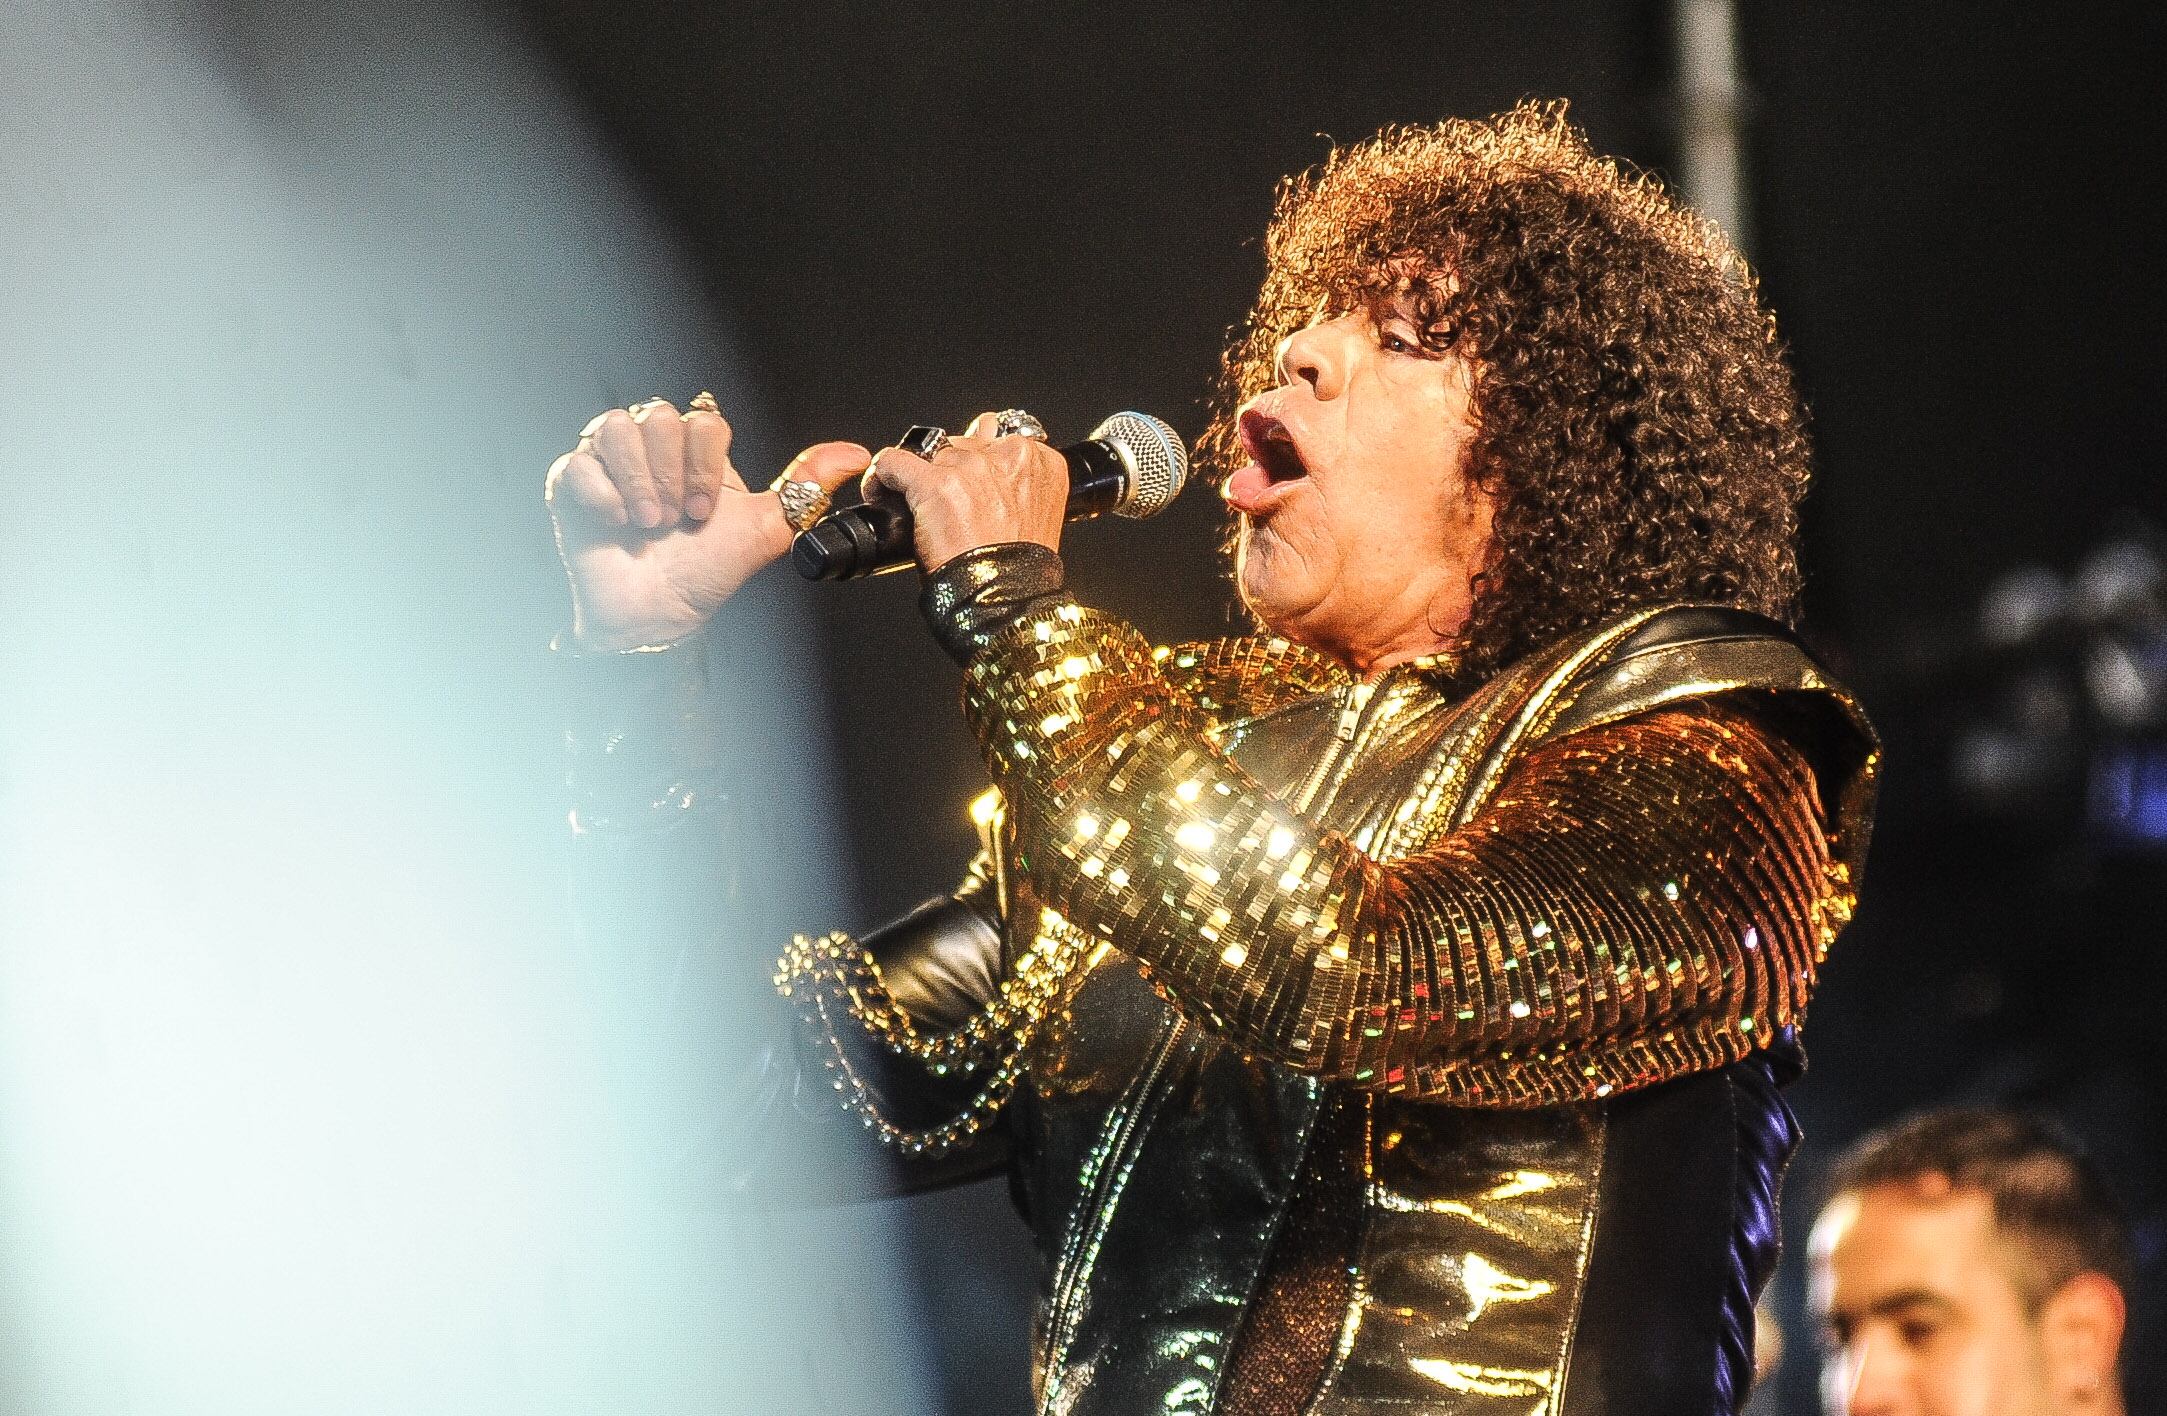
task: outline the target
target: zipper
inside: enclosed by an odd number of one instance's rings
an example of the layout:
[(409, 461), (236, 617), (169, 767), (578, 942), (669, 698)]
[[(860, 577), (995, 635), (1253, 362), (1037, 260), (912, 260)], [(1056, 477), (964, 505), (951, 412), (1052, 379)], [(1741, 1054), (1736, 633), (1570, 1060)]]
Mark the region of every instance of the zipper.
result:
[(1292, 804), (1296, 812), (1307, 816), (1324, 785), (1336, 770), (1356, 739), (1363, 716), (1378, 684), (1373, 680), (1341, 685), (1333, 691), (1339, 706), (1333, 740), (1321, 757)]
[(1363, 712), (1374, 693), (1377, 682), (1372, 680), (1354, 683), (1341, 691), (1345, 699), (1337, 722), (1336, 737), (1342, 743), (1353, 742)]
[(1177, 1013), (1147, 1064), (1133, 1093), (1134, 1102), (1119, 1114), (1108, 1149), (1082, 1209), (1082, 1221), (1064, 1258), (1064, 1269), (1057, 1277), (1048, 1327), (1049, 1370), (1043, 1410), (1052, 1410), (1061, 1386), (1069, 1348), (1080, 1316), (1078, 1297), (1097, 1250), (1111, 1224), (1113, 1210), (1126, 1183), (1128, 1167), (1140, 1145), (1145, 1122), (1155, 1111), (1155, 1093), (1168, 1061), (1188, 1022)]

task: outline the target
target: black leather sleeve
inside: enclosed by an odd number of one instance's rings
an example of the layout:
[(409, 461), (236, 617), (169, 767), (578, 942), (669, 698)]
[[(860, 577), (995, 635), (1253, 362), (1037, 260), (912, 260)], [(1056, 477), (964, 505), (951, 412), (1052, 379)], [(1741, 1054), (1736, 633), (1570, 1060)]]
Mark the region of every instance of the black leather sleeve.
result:
[[(759, 805), (732, 800), (728, 733), (718, 718), (707, 647), (697, 638), (652, 651), (581, 655), (561, 635), (555, 647), (565, 705), (572, 936), (595, 977), (611, 979), (627, 1036), (701, 1036), (699, 1071), (716, 1078), (711, 1108), (648, 1140), (668, 1185), (694, 1203), (817, 1204), (914, 1192), (992, 1174), (1007, 1164), (1007, 1128), (989, 1125), (971, 1145), (938, 1159), (901, 1157), (879, 1142), (841, 1103), (814, 1039), (769, 980), (782, 939), (725, 939), (715, 921), (738, 915), (739, 818), (757, 819)], [(974, 867), (960, 887), (865, 937), (894, 999), (928, 1030), (943, 1030), (965, 1019), (994, 995), (1000, 968), (1000, 914), (990, 882)], [(936, 1123), (960, 1109), (973, 1090), (970, 1078), (935, 1078), (862, 1036), (841, 1039), (893, 1118), (912, 1127)]]
[[(906, 1157), (883, 1144), (842, 1105), (823, 1064), (821, 1040), (794, 1013), (787, 1018), (787, 1045), (766, 1051), (749, 1094), (760, 1099), (754, 1107), (738, 1109), (737, 1122), (749, 1132), (727, 1183), (734, 1193), (772, 1203), (820, 1203), (857, 1197), (909, 1194), (1005, 1172), (1010, 1154), (1010, 1134), (1004, 1118), (943, 1157)], [(943, 1032), (963, 1023), (995, 994), (1000, 964), (1000, 934), (991, 885), (976, 867), (956, 893), (932, 899), (861, 940), (877, 961), (892, 998), (925, 1033)], [(919, 1064), (896, 1056), (862, 1030), (838, 1036), (856, 1072), (869, 1080), (885, 1117), (913, 1131), (931, 1128), (963, 1111), (978, 1087), (977, 1077), (935, 1077)], [(839, 1143), (852, 1150), (851, 1183), (838, 1188), (832, 1163), (817, 1175), (802, 1174), (802, 1166), (833, 1156)], [(776, 1156), (773, 1142), (791, 1140), (794, 1158)]]
[(1027, 614), (1061, 594), (1065, 573), (1061, 558), (1049, 547), (1027, 541), (988, 544), (959, 554), (922, 578), (920, 608), (936, 641), (960, 665), (967, 666), (975, 653)]

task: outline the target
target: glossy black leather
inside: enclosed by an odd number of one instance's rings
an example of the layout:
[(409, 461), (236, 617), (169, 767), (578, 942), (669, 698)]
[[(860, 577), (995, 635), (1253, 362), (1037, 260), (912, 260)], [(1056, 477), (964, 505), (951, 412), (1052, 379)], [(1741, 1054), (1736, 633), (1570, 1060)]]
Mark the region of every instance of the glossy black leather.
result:
[[(1208, 1233), (1172, 1235), (1151, 1224), (1106, 1233), (1109, 1243), (1136, 1251), (1107, 1253), (1089, 1309), (1110, 1317), (1125, 1306), (1122, 1284), (1183, 1281), (1164, 1256), (1218, 1254), (1239, 1292), (1268, 1281), (1266, 1245), (1307, 1143), (1318, 1096), (1312, 1081), (1240, 1056), (1169, 1008), (1138, 980), (1109, 979), (1082, 997), (1067, 1026), (1092, 1034), (1080, 1049), (1058, 1035), (1041, 1040), (1044, 1059), (1003, 1119), (964, 1150), (937, 1160), (906, 1160), (882, 1148), (837, 1104), (815, 1047), (780, 1000), (761, 1015), (770, 1026), (746, 1038), (745, 1064), (728, 1106), (724, 1191), (746, 1202), (796, 1205), (908, 1192), (1007, 1173), (1054, 1272), (1070, 1219), (1092, 1205), (1091, 1150), (1102, 1141), (1096, 1123), (1155, 1068), (1154, 1104), (1140, 1122), (1151, 1141), (1136, 1157), (1130, 1213), (1143, 1217), (1177, 1194), (1211, 1199)], [(1798, 1132), (1776, 1089), (1800, 1064), (1793, 1038), (1743, 1063), (1612, 1099), (1598, 1213), (1564, 1410), (1577, 1416), (1733, 1411), (1750, 1379), (1754, 1299), (1775, 1261), (1776, 1190)], [(1002, 963), (998, 910), (976, 875), (955, 896), (937, 898), (866, 938), (895, 1000), (930, 1030), (959, 1023), (993, 994)], [(894, 1119), (919, 1125), (951, 1115), (971, 1090), (969, 1079), (935, 1079), (858, 1039), (851, 1043)], [(1616, 651), (1619, 660), (1696, 640), (1784, 636), (1781, 626), (1743, 612), (1681, 608), (1654, 618)], [(1770, 723), (1840, 775), (1847, 729), (1812, 706), (1767, 702)], [(1120, 1381), (1094, 1384), (1092, 1411), (1119, 1410)], [(1165, 1294), (1135, 1296), (1138, 1311), (1177, 1312), (1181, 1304)], [(1111, 1377), (1128, 1340), (1112, 1340), (1101, 1349)], [(845, 1147), (860, 1165), (820, 1163)], [(1169, 1219), (1194, 1205), (1164, 1204)]]
[(1797, 1066), (1796, 1044), (1787, 1039), (1769, 1051), (1718, 1071), (1675, 1081), (1612, 1101), (1597, 1222), (1562, 1416), (1730, 1416), (1752, 1386), (1754, 1302), (1775, 1267), (1779, 1244), (1778, 1190), (1800, 1132), (1777, 1090), (1777, 1078)]

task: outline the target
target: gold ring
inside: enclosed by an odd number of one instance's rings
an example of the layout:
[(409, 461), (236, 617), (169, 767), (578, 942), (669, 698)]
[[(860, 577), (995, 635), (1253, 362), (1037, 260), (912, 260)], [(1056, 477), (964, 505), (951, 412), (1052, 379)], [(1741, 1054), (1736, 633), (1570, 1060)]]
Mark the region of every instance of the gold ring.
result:
[(778, 476), (769, 488), (778, 495), (786, 522), (796, 531), (803, 532), (825, 515), (831, 503), (831, 494), (816, 481), (792, 479), (785, 473)]
[(720, 410), (714, 395), (710, 391), (702, 390), (691, 399), (687, 407), (688, 414), (694, 412), (705, 412), (720, 415)]

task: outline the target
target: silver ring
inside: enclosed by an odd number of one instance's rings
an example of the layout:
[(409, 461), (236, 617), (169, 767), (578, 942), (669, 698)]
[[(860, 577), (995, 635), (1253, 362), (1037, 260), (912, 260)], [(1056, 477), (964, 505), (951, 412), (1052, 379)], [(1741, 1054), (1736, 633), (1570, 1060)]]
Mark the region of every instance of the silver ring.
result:
[(912, 425), (894, 446), (929, 461), (949, 442), (949, 435), (943, 428), (930, 425)]
[(1047, 437), (1047, 430), (1039, 418), (1024, 409), (1012, 408), (995, 415), (994, 434), (996, 438), (1006, 436), (1019, 436), (1044, 441)]
[(793, 480), (779, 476), (771, 488), (777, 493), (786, 522), (796, 531), (803, 532), (825, 515), (831, 503), (830, 493), (814, 480)]

